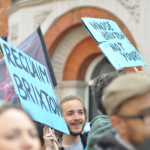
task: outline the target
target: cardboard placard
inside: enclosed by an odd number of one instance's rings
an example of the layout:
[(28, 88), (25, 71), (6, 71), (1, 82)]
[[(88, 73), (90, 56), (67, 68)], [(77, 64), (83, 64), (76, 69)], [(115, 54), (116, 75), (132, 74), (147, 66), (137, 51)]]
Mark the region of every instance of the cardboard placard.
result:
[(9, 44), (0, 38), (0, 42), (2, 50), (3, 55), (10, 74), (12, 80), (14, 85), (15, 91), (19, 99), (24, 110), (25, 110), (31, 115), (32, 119), (38, 122), (40, 122), (53, 128), (64, 133), (69, 134), (69, 131), (62, 115), (57, 101), (47, 72), (46, 67), (42, 65), (21, 51), (14, 47)]
[(143, 59), (137, 51), (132, 44), (125, 41), (119, 40), (110, 40), (106, 42), (99, 45), (99, 47), (103, 53), (108, 59), (114, 67), (116, 70), (121, 69), (127, 67), (143, 66), (147, 66), (146, 62)]
[(130, 44), (130, 42), (124, 34), (119, 27), (114, 21), (105, 19), (89, 18), (85, 17), (87, 18), (82, 18), (82, 23), (87, 30), (93, 38), (97, 43), (101, 43), (105, 42), (109, 40), (116, 39), (129, 42)]

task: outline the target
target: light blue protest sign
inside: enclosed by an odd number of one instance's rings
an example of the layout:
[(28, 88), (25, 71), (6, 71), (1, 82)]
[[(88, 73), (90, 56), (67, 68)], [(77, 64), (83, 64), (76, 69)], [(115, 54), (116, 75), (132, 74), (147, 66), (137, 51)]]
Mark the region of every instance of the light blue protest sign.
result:
[(25, 110), (31, 115), (32, 119), (38, 122), (40, 122), (53, 128), (64, 133), (69, 134), (69, 131), (65, 122), (64, 118), (63, 118), (57, 101), (47, 72), (46, 67), (42, 65), (21, 51), (4, 41), (0, 38), (0, 42), (2, 50), (3, 55), (7, 66), (14, 85), (15, 91), (19, 99), (24, 110)]
[(114, 21), (105, 19), (90, 18), (86, 17), (87, 18), (82, 18), (82, 23), (87, 30), (93, 38), (97, 43), (101, 43), (105, 42), (109, 40), (116, 39), (129, 42), (130, 44), (130, 42), (124, 34), (119, 27)]
[(147, 66), (146, 62), (143, 59), (137, 51), (132, 44), (125, 41), (119, 40), (110, 40), (106, 42), (99, 45), (100, 50), (103, 52), (103, 53), (108, 59), (114, 67), (116, 70), (121, 69), (127, 67), (143, 66)]

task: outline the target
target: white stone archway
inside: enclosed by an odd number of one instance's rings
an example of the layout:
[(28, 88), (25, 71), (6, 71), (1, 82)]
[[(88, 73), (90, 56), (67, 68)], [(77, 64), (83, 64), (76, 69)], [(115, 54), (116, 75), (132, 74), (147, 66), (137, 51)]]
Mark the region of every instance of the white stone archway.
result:
[(78, 43), (90, 35), (88, 33), (86, 30), (83, 26), (78, 26), (80, 27), (77, 27), (70, 31), (61, 41), (58, 46), (57, 46), (52, 58), (52, 63), (56, 77), (58, 82), (61, 82), (62, 81), (63, 73), (66, 62), (69, 55), (73, 49)]

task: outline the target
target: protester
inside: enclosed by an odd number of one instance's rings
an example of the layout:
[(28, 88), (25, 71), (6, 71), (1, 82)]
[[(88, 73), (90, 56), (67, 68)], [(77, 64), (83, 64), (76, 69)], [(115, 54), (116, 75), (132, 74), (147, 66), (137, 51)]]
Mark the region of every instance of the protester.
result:
[(40, 142), (39, 140), (37, 131), (35, 126), (33, 122), (26, 112), (22, 110), (19, 106), (14, 106), (9, 104), (2, 101), (0, 101), (0, 150), (40, 150)]
[(53, 134), (50, 134), (48, 130), (49, 127), (44, 125), (45, 124), (39, 123), (37, 123), (35, 124), (38, 131), (39, 137), (41, 142), (41, 146), (42, 146), (41, 150), (52, 150), (54, 149), (54, 145), (53, 145), (52, 141), (55, 141), (57, 143), (58, 149), (61, 149), (62, 146), (61, 146), (56, 137), (54, 131), (54, 129), (52, 129)]
[(126, 74), (128, 75), (121, 76), (116, 79), (109, 84), (104, 91), (105, 99), (103, 102), (104, 105), (110, 118), (112, 125), (116, 130), (115, 132), (111, 130), (104, 134), (103, 136), (99, 138), (97, 143), (94, 147), (95, 150), (136, 150), (136, 146), (150, 137), (150, 77), (141, 75), (139, 74)]
[(101, 114), (97, 116), (92, 120), (90, 124), (91, 128), (89, 134), (88, 133), (87, 146), (87, 150), (93, 150), (93, 147), (96, 141), (104, 132), (109, 130), (112, 129), (111, 122), (110, 124), (109, 115), (108, 117), (106, 111), (102, 103), (102, 102), (104, 99), (103, 91), (105, 87), (109, 85), (115, 78), (121, 75), (129, 73), (125, 70), (118, 70), (116, 71), (105, 74), (102, 75), (94, 79), (93, 85), (91, 87), (93, 99), (95, 100), (97, 107)]
[(85, 124), (85, 122), (87, 118), (87, 114), (86, 109), (80, 98), (75, 96), (67, 96), (69, 97), (65, 97), (60, 103), (60, 108), (62, 112), (62, 114), (64, 118), (70, 132), (70, 135), (64, 134), (63, 133), (62, 140), (62, 150), (84, 150), (85, 146), (86, 148), (87, 138), (87, 133), (82, 134), (82, 130)]

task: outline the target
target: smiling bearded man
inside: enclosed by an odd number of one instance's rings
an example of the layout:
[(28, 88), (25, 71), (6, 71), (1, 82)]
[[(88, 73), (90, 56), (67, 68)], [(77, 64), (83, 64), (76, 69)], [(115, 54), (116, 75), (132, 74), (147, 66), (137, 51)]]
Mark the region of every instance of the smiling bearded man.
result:
[(63, 134), (62, 141), (62, 146), (63, 146), (62, 150), (84, 150), (85, 146), (86, 148), (87, 138), (87, 134), (82, 134), (82, 130), (85, 124), (85, 122), (87, 118), (86, 110), (84, 105), (79, 97), (73, 96), (68, 96), (70, 97), (66, 97), (61, 101), (60, 105), (61, 111), (67, 125), (70, 132), (70, 135)]

